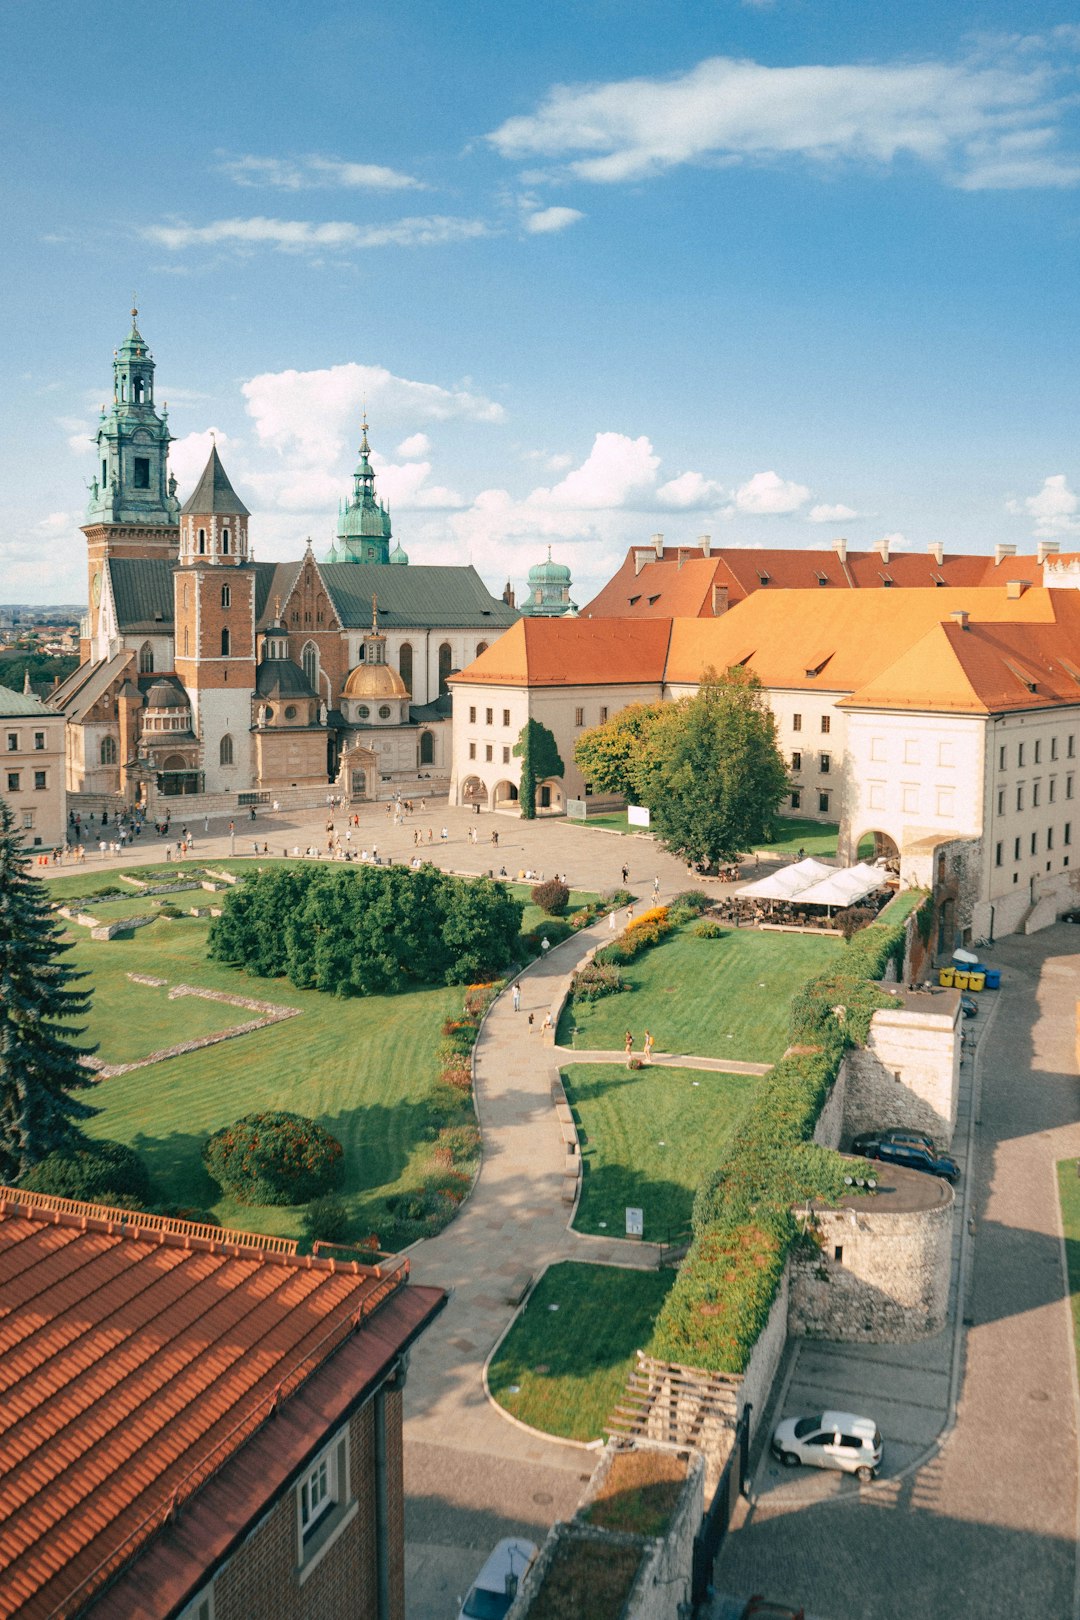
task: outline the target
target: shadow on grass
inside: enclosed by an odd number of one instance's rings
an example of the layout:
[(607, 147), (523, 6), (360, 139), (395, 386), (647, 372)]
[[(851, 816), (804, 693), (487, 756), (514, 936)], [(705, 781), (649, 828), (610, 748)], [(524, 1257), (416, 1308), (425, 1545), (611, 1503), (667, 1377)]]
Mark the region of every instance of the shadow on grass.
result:
[(644, 1240), (655, 1243), (673, 1242), (689, 1226), (694, 1198), (693, 1190), (676, 1182), (646, 1176), (624, 1166), (598, 1166), (593, 1163), (588, 1146), (584, 1144), (582, 1155), (582, 1187), (580, 1201), (573, 1225), (576, 1231), (616, 1238), (625, 1236), (627, 1208), (643, 1210)]

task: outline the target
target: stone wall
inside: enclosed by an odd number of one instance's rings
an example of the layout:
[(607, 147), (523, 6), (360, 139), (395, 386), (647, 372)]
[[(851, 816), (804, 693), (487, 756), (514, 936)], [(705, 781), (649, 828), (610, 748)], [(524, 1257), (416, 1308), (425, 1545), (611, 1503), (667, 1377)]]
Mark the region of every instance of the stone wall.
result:
[(898, 995), (896, 1008), (884, 1008), (874, 1013), (867, 1047), (850, 1049), (844, 1061), (847, 1072), (844, 1090), (843, 1132), (846, 1139), (862, 1131), (892, 1126), (907, 1126), (927, 1132), (944, 1148), (951, 1142), (956, 1120), (960, 1061), (959, 1018), (959, 994), (952, 991)]
[[(766, 1324), (755, 1345), (742, 1379), (738, 1394), (738, 1414), (741, 1415), (747, 1403), (752, 1403), (750, 1438), (753, 1439), (765, 1410), (776, 1374), (785, 1349), (788, 1331), (789, 1307), (789, 1267), (785, 1267), (779, 1290), (771, 1308)], [(734, 1435), (728, 1434), (728, 1452)]]
[(815, 1211), (815, 1225), (822, 1251), (815, 1259), (795, 1258), (789, 1263), (790, 1281), (788, 1331), (793, 1335), (866, 1343), (907, 1343), (938, 1333), (946, 1322), (951, 1266), (951, 1246), (955, 1195), (942, 1180), (934, 1187), (940, 1196), (928, 1207), (900, 1214), (875, 1205), (871, 1197), (858, 1201), (867, 1207)]
[(819, 1145), (834, 1149), (839, 1148), (843, 1133), (847, 1084), (848, 1066), (846, 1058), (842, 1061), (838, 1074), (820, 1115), (813, 1134), (813, 1141)]

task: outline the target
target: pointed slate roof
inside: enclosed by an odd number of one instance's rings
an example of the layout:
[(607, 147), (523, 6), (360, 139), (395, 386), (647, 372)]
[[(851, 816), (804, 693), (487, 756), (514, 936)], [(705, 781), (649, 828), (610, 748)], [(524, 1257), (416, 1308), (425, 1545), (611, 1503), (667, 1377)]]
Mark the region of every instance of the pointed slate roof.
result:
[(249, 512), (236, 494), (221, 463), (215, 444), (196, 488), (181, 509), (183, 515), (250, 516)]

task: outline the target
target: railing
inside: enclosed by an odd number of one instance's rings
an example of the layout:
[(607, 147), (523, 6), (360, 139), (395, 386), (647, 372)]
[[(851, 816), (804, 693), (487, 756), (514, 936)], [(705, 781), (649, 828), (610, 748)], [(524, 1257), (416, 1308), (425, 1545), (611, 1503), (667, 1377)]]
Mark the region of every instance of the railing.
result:
[(227, 1248), (258, 1249), (265, 1253), (294, 1256), (297, 1250), (297, 1240), (242, 1231), (150, 1213), (125, 1211), (110, 1207), (22, 1189), (0, 1187), (0, 1210), (19, 1205), (104, 1222), (110, 1231), (124, 1232), (127, 1236), (137, 1236), (140, 1231), (168, 1233), (184, 1237), (208, 1240)]

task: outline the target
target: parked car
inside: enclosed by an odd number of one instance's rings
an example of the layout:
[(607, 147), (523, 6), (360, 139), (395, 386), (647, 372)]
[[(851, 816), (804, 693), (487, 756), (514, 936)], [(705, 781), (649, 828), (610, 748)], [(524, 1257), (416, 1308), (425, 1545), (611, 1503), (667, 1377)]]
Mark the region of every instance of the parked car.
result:
[(872, 1480), (880, 1466), (883, 1451), (882, 1438), (873, 1420), (848, 1413), (827, 1411), (815, 1415), (783, 1420), (773, 1432), (771, 1449), (783, 1465), (791, 1467), (803, 1464), (853, 1473), (864, 1483)]
[(522, 1579), (539, 1551), (537, 1545), (522, 1538), (510, 1537), (499, 1541), (482, 1567), (469, 1591), (459, 1612), (459, 1620), (503, 1620), (512, 1603)]
[(930, 1139), (921, 1133), (898, 1131), (889, 1131), (880, 1133), (863, 1133), (853, 1141), (852, 1151), (864, 1157), (935, 1175), (955, 1184), (960, 1174), (959, 1166), (951, 1156), (938, 1153)]
[(784, 1604), (778, 1604), (759, 1594), (753, 1596), (748, 1600), (741, 1613), (740, 1620), (805, 1620), (805, 1611), (803, 1607), (796, 1609)]

